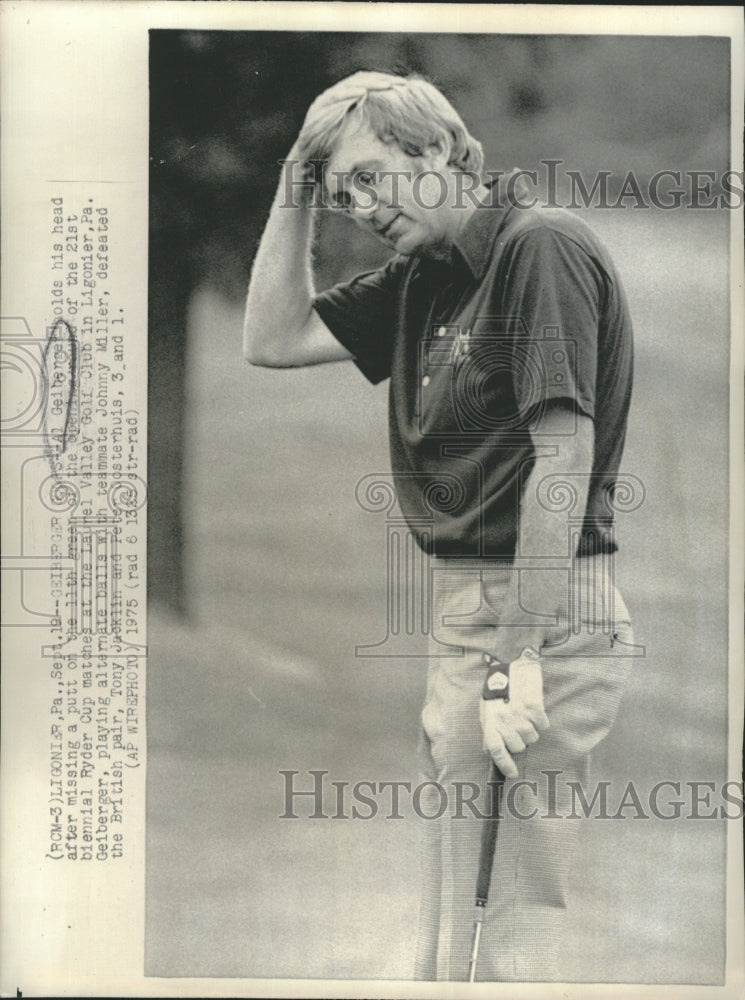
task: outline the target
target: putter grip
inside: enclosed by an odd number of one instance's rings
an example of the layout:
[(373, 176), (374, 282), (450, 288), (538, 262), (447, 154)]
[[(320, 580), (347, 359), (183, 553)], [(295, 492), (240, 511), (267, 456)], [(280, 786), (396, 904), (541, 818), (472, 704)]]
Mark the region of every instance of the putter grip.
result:
[(498, 828), (502, 791), (505, 779), (496, 764), (492, 761), (490, 780), (492, 791), (492, 813), (490, 817), (484, 820), (479, 861), (479, 867), (476, 886), (476, 906), (485, 906), (488, 899)]

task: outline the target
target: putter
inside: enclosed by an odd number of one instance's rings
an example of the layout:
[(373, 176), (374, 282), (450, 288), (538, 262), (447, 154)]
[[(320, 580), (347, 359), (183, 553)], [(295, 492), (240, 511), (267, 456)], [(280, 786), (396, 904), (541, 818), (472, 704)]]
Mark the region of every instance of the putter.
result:
[(474, 924), (468, 976), (468, 982), (475, 982), (476, 971), (482, 926), (488, 899), (497, 837), (502, 793), (505, 779), (496, 764), (492, 760), (490, 783), (493, 790), (491, 816), (484, 820), (481, 842), (474, 911)]

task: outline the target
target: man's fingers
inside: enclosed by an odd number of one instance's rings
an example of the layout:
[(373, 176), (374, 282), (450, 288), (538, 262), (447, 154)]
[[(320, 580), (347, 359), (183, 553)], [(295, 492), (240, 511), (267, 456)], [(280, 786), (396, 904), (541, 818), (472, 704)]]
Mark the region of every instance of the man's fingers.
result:
[(503, 745), (512, 753), (519, 753), (525, 750), (526, 744), (513, 724), (502, 717), (491, 715), (486, 718), (483, 730), (486, 744), (491, 748)]
[(530, 721), (525, 721), (516, 726), (517, 731), (525, 743), (525, 744), (530, 745), (538, 741), (539, 737), (535, 728)]
[(342, 81), (322, 93), (311, 103), (306, 114), (302, 129), (303, 131), (310, 126), (319, 126), (322, 122), (324, 116), (330, 120), (334, 115), (338, 114), (338, 110), (341, 106), (360, 99), (366, 91), (357, 83), (350, 83), (346, 81)]
[(518, 771), (501, 738), (497, 736), (484, 740), (484, 748), (491, 756), (502, 774), (507, 778), (514, 778), (518, 777)]
[(550, 723), (544, 709), (540, 707), (534, 707), (530, 712), (531, 721), (537, 730), (541, 732), (545, 731), (550, 727)]
[(480, 712), (484, 737), (484, 747), (491, 755), (505, 777), (514, 778), (519, 774), (510, 754), (518, 754), (539, 740), (539, 732), (545, 731), (549, 726), (549, 721), (542, 707), (532, 702), (516, 710), (514, 705), (496, 700), (481, 700)]
[(500, 727), (501, 735), (508, 750), (512, 753), (520, 753), (526, 749), (526, 744), (518, 732), (517, 729), (511, 726), (505, 726), (504, 724)]
[(496, 725), (501, 733), (514, 729), (528, 745), (538, 740), (538, 733), (547, 730), (550, 724), (545, 712), (539, 705), (531, 704), (517, 710), (512, 710), (506, 705), (493, 703), (495, 706), (487, 716), (490, 723)]

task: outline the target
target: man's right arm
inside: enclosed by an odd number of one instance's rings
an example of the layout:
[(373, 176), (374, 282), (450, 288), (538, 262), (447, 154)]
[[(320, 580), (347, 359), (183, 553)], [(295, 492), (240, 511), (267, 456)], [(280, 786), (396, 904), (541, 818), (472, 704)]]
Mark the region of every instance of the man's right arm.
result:
[(302, 170), (291, 152), (282, 169), (279, 184), (251, 273), (243, 330), (243, 356), (253, 365), (281, 368), (320, 364), (325, 361), (342, 361), (352, 356), (339, 342), (313, 308), (314, 291), (311, 265), (314, 219), (310, 199), (311, 189), (301, 188)]
[(310, 190), (300, 187), (302, 171), (292, 153), (283, 166), (279, 185), (254, 263), (249, 284), (243, 332), (243, 353), (247, 361), (254, 365), (272, 367), (295, 367), (349, 359), (352, 355), (334, 336), (313, 307), (314, 290), (311, 263), (311, 249), (314, 227), (314, 210), (310, 204)]

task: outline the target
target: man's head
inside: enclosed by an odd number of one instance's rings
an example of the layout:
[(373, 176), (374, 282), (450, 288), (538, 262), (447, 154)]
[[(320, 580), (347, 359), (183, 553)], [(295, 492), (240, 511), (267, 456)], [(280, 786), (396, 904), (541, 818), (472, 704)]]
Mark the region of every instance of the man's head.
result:
[(471, 136), (459, 115), (439, 90), (426, 80), (416, 75), (405, 77), (379, 72), (361, 71), (343, 79), (318, 97), (309, 110), (300, 138), (300, 157), (304, 160), (328, 160), (342, 129), (351, 125), (365, 125), (384, 143), (396, 142), (411, 157), (421, 156), (427, 148), (435, 145), (449, 149), (448, 163), (464, 172), (480, 173), (483, 165), (482, 145)]
[(482, 145), (470, 135), (458, 113), (434, 86), (418, 76), (404, 77), (375, 72), (360, 72), (344, 79), (319, 96), (309, 110), (295, 150), (301, 160), (326, 163), (325, 188), (332, 201), (348, 208), (356, 223), (405, 254), (430, 248), (447, 241), (465, 220), (451, 211), (453, 175), (471, 175), (471, 189), (477, 182), (483, 163)]

